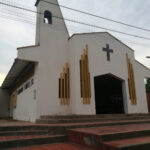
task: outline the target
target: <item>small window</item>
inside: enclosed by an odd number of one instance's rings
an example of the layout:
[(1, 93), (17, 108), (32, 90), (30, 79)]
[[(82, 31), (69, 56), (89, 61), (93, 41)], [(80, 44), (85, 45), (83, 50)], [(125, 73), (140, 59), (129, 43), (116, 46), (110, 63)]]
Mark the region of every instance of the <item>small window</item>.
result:
[(23, 87), (21, 87), (18, 91), (17, 93), (18, 95), (22, 93), (23, 91)]
[(30, 87), (30, 82), (28, 82), (24, 85), (24, 89), (26, 89)]
[(52, 15), (50, 11), (45, 11), (44, 14), (44, 23), (51, 24), (52, 24)]

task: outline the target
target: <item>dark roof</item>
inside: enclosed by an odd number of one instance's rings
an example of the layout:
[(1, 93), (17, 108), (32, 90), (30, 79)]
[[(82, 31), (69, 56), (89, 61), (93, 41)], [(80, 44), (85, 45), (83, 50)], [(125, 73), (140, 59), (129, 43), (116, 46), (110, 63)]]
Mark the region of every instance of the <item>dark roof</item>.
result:
[(40, 1), (41, 0), (37, 0), (35, 4), (36, 7)]
[(12, 66), (5, 79), (2, 85), (2, 88), (10, 88), (11, 86), (19, 76), (21, 73), (22, 72), (23, 72), (26, 67), (34, 63), (34, 62), (22, 60), (20, 59), (15, 59), (15, 60)]

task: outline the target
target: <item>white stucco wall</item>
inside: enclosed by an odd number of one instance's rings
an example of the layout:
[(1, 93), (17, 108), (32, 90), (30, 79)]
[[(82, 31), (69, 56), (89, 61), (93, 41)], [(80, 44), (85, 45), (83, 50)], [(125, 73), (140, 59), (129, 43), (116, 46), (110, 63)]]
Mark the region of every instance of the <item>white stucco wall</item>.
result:
[[(71, 91), (72, 95), (71, 99), (72, 103), (71, 107), (74, 113), (81, 114), (94, 114), (95, 112), (95, 108), (94, 77), (97, 76), (102, 75), (110, 73), (118, 77), (124, 81), (124, 90), (123, 88), (124, 97), (125, 109), (126, 113), (147, 113), (147, 104), (145, 94), (144, 80), (144, 76), (139, 72), (142, 72), (141, 67), (137, 66), (135, 62), (134, 53), (135, 52), (117, 40), (113, 37), (106, 33), (97, 33), (95, 34), (89, 34), (77, 35), (72, 37), (69, 42), (70, 54), (70, 62), (72, 73), (71, 72), (71, 77), (74, 81), (71, 80), (72, 85)], [(82, 102), (80, 94), (80, 74), (79, 61), (80, 59), (86, 44), (88, 44), (89, 48), (89, 64), (91, 76), (92, 99), (91, 105), (83, 105)], [(128, 76), (126, 60), (126, 53), (128, 53), (130, 60), (131, 58), (131, 63), (133, 63), (133, 67), (135, 71), (135, 77), (137, 96), (137, 105), (133, 106), (129, 98), (128, 80)], [(107, 53), (102, 50), (107, 45), (105, 44), (109, 44), (110, 48), (114, 50), (113, 55), (111, 52), (111, 58), (110, 56), (111, 62), (107, 61), (106, 54)]]
[[(17, 120), (29, 121), (34, 122), (36, 118), (36, 99), (34, 99), (34, 96), (35, 84), (34, 84), (28, 88), (23, 90), (23, 92), (18, 95), (17, 96), (17, 104), (16, 108), (13, 108), (13, 118)], [(24, 86), (28, 81), (32, 81), (30, 80), (35, 78), (32, 77), (31, 78), (24, 83), (24, 84), (19, 87), (18, 88), (18, 89), (22, 87), (24, 88)], [(12, 97), (13, 99), (13, 96)]]
[[(14, 119), (19, 120), (35, 122), (37, 118), (37, 101), (38, 85), (38, 80), (37, 76), (38, 76), (37, 72), (38, 64), (35, 64), (35, 67), (34, 76), (31, 77), (26, 81), (19, 87), (18, 88), (17, 90), (21, 88), (22, 86), (24, 89), (24, 85), (28, 82), (30, 81), (30, 84), (32, 79), (33, 79), (34, 83), (28, 88), (23, 90), (23, 92), (18, 95), (17, 96), (17, 105), (15, 109), (14, 107), (12, 111), (13, 117)], [(13, 96), (10, 97), (13, 98)], [(13, 99), (12, 100), (13, 102)]]
[(146, 91), (144, 82), (144, 78), (149, 77), (150, 77), (150, 70), (139, 63), (140, 62), (135, 61), (133, 62), (134, 70), (135, 81), (136, 89), (137, 101), (137, 105), (135, 105), (137, 106), (129, 105), (129, 113), (140, 113), (138, 112), (144, 113), (148, 113), (148, 107), (147, 102)]
[(8, 103), (9, 99), (9, 91), (4, 89), (1, 89), (0, 87), (0, 117), (9, 117)]

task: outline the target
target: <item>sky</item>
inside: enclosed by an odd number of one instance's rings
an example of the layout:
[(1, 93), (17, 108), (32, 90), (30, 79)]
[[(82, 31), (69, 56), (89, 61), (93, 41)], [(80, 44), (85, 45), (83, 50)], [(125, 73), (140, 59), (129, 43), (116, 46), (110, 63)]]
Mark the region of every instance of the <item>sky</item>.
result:
[[(16, 9), (0, 4), (0, 86), (5, 78), (13, 63), (15, 58), (17, 57), (17, 47), (27, 46), (35, 44), (35, 33), (36, 25), (35, 27), (36, 16), (35, 14), (21, 10)], [(119, 21), (136, 26), (142, 27), (150, 30), (150, 0), (105, 0), (58, 0), (59, 4), (62, 5), (73, 8), (111, 19)], [(143, 31), (141, 30), (135, 29), (114, 23), (101, 19), (96, 18), (86, 15), (80, 14), (80, 13), (61, 8), (64, 18), (74, 19), (75, 20), (84, 22), (120, 31), (145, 37), (150, 38), (150, 32)], [(148, 67), (150, 67), (150, 59), (146, 59), (146, 56), (150, 56), (150, 41), (146, 40), (123, 35), (117, 33), (109, 32), (113, 35), (119, 39), (130, 47), (135, 50), (135, 58), (142, 63)], [(74, 23), (66, 22), (70, 35), (74, 33), (89, 32), (96, 32), (107, 31), (105, 30), (97, 29)], [(8, 3), (13, 5), (17, 5), (23, 7), (34, 10), (36, 10), (35, 5), (35, 0), (0, 0), (0, 2)]]

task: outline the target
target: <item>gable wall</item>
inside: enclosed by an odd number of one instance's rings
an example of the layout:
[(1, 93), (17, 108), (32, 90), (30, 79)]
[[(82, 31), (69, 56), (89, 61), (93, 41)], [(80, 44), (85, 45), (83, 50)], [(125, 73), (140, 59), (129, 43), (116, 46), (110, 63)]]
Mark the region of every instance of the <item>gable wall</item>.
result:
[[(138, 96), (137, 101), (141, 100), (144, 104), (144, 105), (143, 109), (140, 102), (135, 106), (131, 106), (131, 103), (129, 98), (128, 81), (128, 76), (126, 60), (126, 53), (128, 53), (129, 58), (130, 58), (136, 73), (139, 68), (135, 66), (134, 52), (126, 46), (121, 43), (108, 34), (106, 33), (102, 33), (104, 34), (94, 34), (75, 36), (71, 39), (69, 44), (70, 48), (70, 60), (72, 72), (73, 72), (71, 78), (72, 86), (71, 93), (72, 97), (71, 98), (72, 104), (71, 106), (74, 113), (81, 114), (88, 114), (95, 113), (95, 103), (94, 82), (94, 77), (97, 76), (106, 74), (110, 73), (118, 77), (123, 80), (123, 84), (124, 88), (123, 91), (124, 95), (125, 111), (127, 113), (145, 113), (147, 112), (145, 100), (143, 101), (145, 97), (142, 89), (141, 93), (142, 91), (142, 96), (136, 95)], [(86, 44), (88, 44), (89, 48), (89, 64), (91, 76), (92, 99), (92, 101), (90, 105), (83, 105), (82, 102), (80, 91), (80, 72), (79, 61), (84, 49)], [(111, 52), (110, 56), (111, 62), (107, 61), (106, 52), (105, 52), (101, 49), (107, 45), (105, 44), (109, 44), (110, 48), (114, 50), (114, 51), (113, 55)], [(136, 88), (137, 92), (144, 86), (139, 82), (136, 83)], [(139, 75), (139, 78), (144, 82), (143, 76)], [(135, 77), (135, 81), (139, 80)]]

